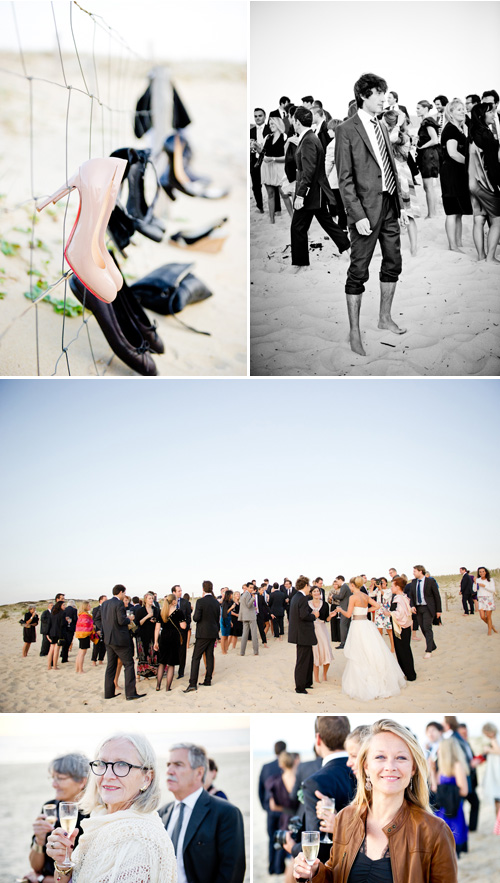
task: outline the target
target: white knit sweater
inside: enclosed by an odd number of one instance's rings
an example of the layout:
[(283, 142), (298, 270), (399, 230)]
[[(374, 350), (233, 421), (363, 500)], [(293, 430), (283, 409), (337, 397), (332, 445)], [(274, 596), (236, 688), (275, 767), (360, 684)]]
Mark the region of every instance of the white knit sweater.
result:
[(88, 819), (82, 821), (83, 833), (73, 854), (75, 865), (71, 883), (176, 883), (177, 877), (176, 859), (171, 840), (156, 812), (144, 814), (131, 809), (108, 814), (104, 808), (97, 808)]

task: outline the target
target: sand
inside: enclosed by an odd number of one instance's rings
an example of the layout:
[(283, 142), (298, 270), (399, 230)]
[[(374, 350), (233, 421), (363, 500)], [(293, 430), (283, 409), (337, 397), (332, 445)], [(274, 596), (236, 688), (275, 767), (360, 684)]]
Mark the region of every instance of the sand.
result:
[[(21, 658), (22, 636), (18, 613), (0, 621), (0, 660), (4, 676), (0, 684), (0, 712), (143, 712), (292, 712), (347, 713), (357, 711), (403, 712), (447, 709), (447, 713), (497, 711), (500, 705), (500, 685), (497, 677), (500, 659), (500, 633), (487, 638), (486, 627), (477, 615), (465, 618), (456, 596), (449, 601), (450, 610), (443, 613), (444, 626), (434, 629), (437, 649), (429, 661), (423, 658), (425, 647), (423, 640), (412, 644), (418, 680), (408, 684), (398, 696), (363, 703), (344, 695), (340, 689), (345, 662), (343, 650), (335, 650), (328, 681), (315, 686), (307, 696), (294, 693), (293, 673), (295, 658), (295, 646), (269, 637), (268, 650), (261, 647), (257, 657), (248, 643), (245, 657), (241, 657), (239, 644), (224, 657), (218, 644), (215, 653), (215, 672), (211, 688), (199, 687), (196, 693), (183, 694), (188, 682), (193, 641), (189, 647), (185, 677), (179, 681), (176, 675), (171, 693), (155, 692), (155, 682), (148, 680), (139, 682), (139, 691), (147, 693), (146, 697), (133, 704), (126, 702), (124, 694), (112, 700), (103, 700), (104, 666), (91, 667), (88, 650), (83, 675), (75, 675), (76, 642), (70, 654), (70, 661), (57, 671), (46, 671), (46, 658), (39, 658), (40, 636), (32, 647), (26, 660)], [(204, 671), (202, 663), (199, 681)], [(40, 604), (39, 613), (45, 608)]]
[[(493, 878), (495, 867), (498, 867), (498, 851), (499, 847), (498, 836), (493, 835), (494, 818), (493, 803), (485, 802), (481, 800), (481, 788), (478, 792), (481, 802), (478, 830), (469, 836), (469, 852), (461, 856), (458, 865), (458, 883), (490, 883)], [(266, 816), (256, 796), (253, 803), (253, 858), (254, 862), (253, 873), (253, 883), (283, 883), (285, 876), (268, 875), (267, 870), (268, 839), (266, 828)], [(261, 764), (254, 767), (254, 793), (257, 794), (258, 776), (260, 772)], [(468, 804), (466, 804), (465, 814), (468, 819)]]
[(378, 330), (380, 249), (377, 245), (361, 307), (361, 328), (366, 357), (351, 353), (348, 337), (348, 324), (344, 288), (349, 261), (347, 254), (339, 257), (337, 248), (314, 219), (310, 231), (310, 268), (292, 275), (289, 229), (290, 220), (284, 206), (273, 227), (267, 214), (259, 214), (251, 197), (251, 374), (256, 375), (301, 376), (498, 376), (500, 372), (500, 264), (477, 263), (472, 237), (472, 216), (464, 216), (463, 231), (464, 254), (448, 251), (444, 225), (445, 216), (439, 199), (438, 217), (427, 220), (423, 187), (419, 185), (416, 189), (422, 217), (418, 221), (418, 254), (411, 257), (407, 232), (402, 235), (403, 271), (397, 288), (392, 315), (399, 326), (408, 328), (402, 337)]
[[(187, 307), (178, 318), (211, 337), (189, 331), (174, 318), (149, 313), (165, 345), (165, 354), (153, 357), (160, 376), (239, 376), (247, 373), (247, 279), (246, 146), (244, 120), (246, 105), (245, 67), (218, 63), (178, 64), (171, 68), (172, 77), (193, 121), (187, 132), (194, 153), (193, 166), (198, 173), (211, 177), (215, 185), (231, 187), (229, 197), (217, 200), (197, 199), (180, 194), (174, 203), (161, 191), (155, 213), (164, 220), (168, 229), (162, 242), (157, 244), (136, 231), (121, 266), (129, 284), (165, 263), (194, 263), (192, 270), (214, 294), (207, 301)], [(9, 376), (68, 375), (65, 356), (55, 365), (62, 351), (63, 318), (46, 301), (33, 308), (23, 294), (29, 289), (31, 222), (33, 210), (30, 179), (29, 96), (26, 79), (2, 72), (0, 120), (0, 237), (17, 247), (12, 255), (0, 254), (0, 368), (0, 374)], [(68, 91), (38, 80), (33, 82), (33, 189), (36, 197), (52, 193), (65, 182), (67, 161), (69, 176), (89, 157), (90, 98), (73, 89), (70, 93), (68, 153), (66, 158), (65, 133)], [(125, 72), (117, 59), (108, 70), (106, 59), (97, 62), (103, 102), (127, 110), (111, 116), (93, 101), (91, 157), (105, 156), (123, 146), (148, 147), (147, 136), (137, 141), (131, 128), (132, 108), (145, 90), (150, 62), (130, 62)], [(92, 358), (87, 331), (80, 316), (65, 320), (64, 345), (68, 347), (69, 370), (72, 376), (135, 376), (135, 372), (114, 356), (93, 316), (88, 327), (96, 365)], [(61, 277), (64, 214), (66, 198), (37, 216), (32, 266), (50, 285)], [(227, 238), (218, 254), (182, 250), (168, 244), (168, 237), (181, 229), (197, 229), (224, 217), (230, 219), (220, 234)], [(28, 73), (61, 83), (61, 68), (56, 55), (26, 55)], [(82, 82), (74, 57), (64, 57), (67, 81), (81, 88)], [(67, 238), (78, 209), (78, 194), (71, 194), (66, 227)], [(0, 67), (20, 72), (19, 57), (3, 52)], [(148, 202), (154, 194), (152, 173), (145, 183)], [(92, 60), (83, 58), (83, 65), (91, 82)], [(64, 282), (52, 294), (59, 299), (64, 298)], [(39, 368), (36, 353), (37, 322), (39, 345)], [(74, 300), (68, 285), (67, 294)]]

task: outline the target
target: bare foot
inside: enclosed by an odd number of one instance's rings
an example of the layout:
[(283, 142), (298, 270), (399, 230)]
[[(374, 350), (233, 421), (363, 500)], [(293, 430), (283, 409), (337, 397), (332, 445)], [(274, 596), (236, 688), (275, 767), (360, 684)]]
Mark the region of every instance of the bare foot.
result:
[(500, 260), (496, 259), (498, 258), (492, 257), (493, 258), (486, 257), (486, 263), (496, 263), (496, 264), (500, 263)]
[(465, 254), (465, 252), (459, 247), (457, 246), (453, 248), (449, 248), (451, 251), (460, 253)]
[(318, 678), (316, 678), (315, 677), (314, 682), (319, 684), (320, 682)]
[(401, 328), (389, 317), (388, 319), (379, 318), (378, 328), (384, 330), (388, 330), (396, 334), (401, 335), (406, 333), (407, 329)]
[(424, 219), (431, 219), (436, 217), (436, 214), (427, 214)]
[(361, 340), (360, 333), (355, 331), (350, 331), (350, 342), (351, 350), (356, 353), (362, 356), (366, 356), (366, 353), (363, 347)]

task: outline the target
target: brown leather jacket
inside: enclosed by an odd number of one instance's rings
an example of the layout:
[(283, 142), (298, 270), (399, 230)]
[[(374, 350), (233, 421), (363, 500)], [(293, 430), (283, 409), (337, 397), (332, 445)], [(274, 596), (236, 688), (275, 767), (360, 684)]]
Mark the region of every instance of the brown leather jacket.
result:
[[(441, 819), (404, 800), (403, 805), (391, 824), (385, 829), (389, 844), (393, 883), (457, 883), (457, 862), (454, 838), (448, 825)], [(313, 878), (313, 883), (347, 883), (351, 868), (365, 836), (366, 810), (361, 816), (357, 816), (355, 807), (351, 805), (345, 808), (338, 814), (336, 826), (331, 836), (333, 841), (330, 857), (326, 865), (320, 864), (318, 872)]]

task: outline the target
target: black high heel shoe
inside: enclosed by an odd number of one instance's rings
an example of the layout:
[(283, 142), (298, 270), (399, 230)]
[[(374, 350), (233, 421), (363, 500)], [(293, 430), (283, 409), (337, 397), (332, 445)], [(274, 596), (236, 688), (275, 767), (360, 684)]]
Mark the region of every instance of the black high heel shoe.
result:
[[(121, 205), (121, 212), (125, 215), (125, 219), (118, 217), (128, 230), (132, 227), (148, 238), (159, 243), (163, 238), (166, 228), (163, 222), (153, 214), (160, 190), (160, 185), (157, 177), (155, 168), (150, 158), (151, 150), (138, 150), (134, 148), (122, 148), (113, 152), (110, 156), (127, 160), (127, 165), (122, 181), (128, 181), (128, 196), (125, 210)], [(156, 191), (151, 204), (147, 205), (144, 192), (144, 177), (149, 164), (154, 172), (156, 183)]]
[(175, 200), (175, 191), (177, 190), (189, 196), (210, 199), (219, 199), (224, 197), (229, 193), (229, 189), (213, 187), (204, 179), (198, 178), (191, 173), (191, 177), (186, 171), (183, 142), (178, 132), (167, 138), (163, 146), (168, 158), (168, 166), (160, 180), (160, 184), (171, 199)]

